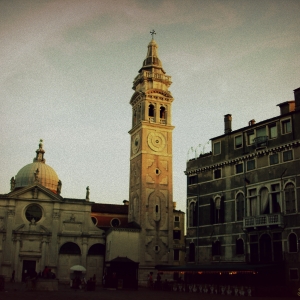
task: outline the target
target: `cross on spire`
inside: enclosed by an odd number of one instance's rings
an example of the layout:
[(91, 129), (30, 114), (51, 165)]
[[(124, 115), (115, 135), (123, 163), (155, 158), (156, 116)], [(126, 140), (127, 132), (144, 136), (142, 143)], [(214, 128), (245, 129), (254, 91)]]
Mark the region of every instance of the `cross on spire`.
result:
[(152, 34), (152, 40), (155, 33), (156, 34), (155, 30), (153, 29), (154, 30), (150, 31), (151, 36)]

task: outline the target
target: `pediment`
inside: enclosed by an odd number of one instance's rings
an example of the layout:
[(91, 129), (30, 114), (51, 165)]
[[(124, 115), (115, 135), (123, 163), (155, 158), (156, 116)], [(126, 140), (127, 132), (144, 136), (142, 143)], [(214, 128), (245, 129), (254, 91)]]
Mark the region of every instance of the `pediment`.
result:
[(9, 199), (10, 198), (19, 199), (31, 199), (29, 200), (35, 199), (47, 201), (51, 200), (52, 201), (57, 201), (62, 202), (62, 198), (61, 196), (54, 193), (40, 184), (35, 184), (33, 185), (18, 189), (8, 194)]

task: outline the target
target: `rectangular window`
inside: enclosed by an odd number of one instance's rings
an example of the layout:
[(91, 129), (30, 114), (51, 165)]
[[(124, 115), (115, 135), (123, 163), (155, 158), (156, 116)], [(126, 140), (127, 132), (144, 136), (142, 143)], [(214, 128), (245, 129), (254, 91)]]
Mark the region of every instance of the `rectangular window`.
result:
[(289, 279), (292, 280), (297, 280), (295, 281), (299, 280), (298, 269), (289, 269)]
[(259, 137), (266, 136), (266, 127), (261, 127), (257, 129), (256, 130), (256, 137)]
[(255, 130), (250, 130), (252, 131), (247, 132), (247, 144), (248, 146), (253, 144), (255, 136), (254, 131)]
[(221, 178), (221, 169), (216, 169), (218, 170), (214, 170), (214, 179), (217, 179)]
[(176, 240), (180, 240), (181, 236), (181, 231), (179, 230), (173, 230), (173, 239)]
[(269, 132), (269, 139), (272, 139), (277, 138), (277, 128), (276, 124), (271, 124), (268, 126)]
[(217, 142), (213, 144), (213, 154), (215, 155), (219, 155), (221, 152), (221, 142)]
[(174, 261), (179, 261), (179, 249), (174, 249)]
[(238, 164), (235, 166), (236, 170), (236, 174), (243, 173), (243, 164), (241, 163), (239, 164)]
[(197, 184), (197, 178), (198, 180), (197, 175), (192, 175), (194, 176), (189, 176), (188, 179), (188, 185)]
[(283, 152), (283, 160), (284, 162), (293, 160), (293, 155), (292, 150), (288, 150), (288, 151)]
[(180, 227), (180, 217), (179, 216), (175, 216), (174, 219), (174, 227)]
[(291, 120), (290, 119), (282, 121), (282, 134), (286, 134), (291, 132), (292, 130), (291, 124)]
[(255, 168), (255, 160), (254, 159), (252, 160), (247, 161), (247, 171), (254, 170)]
[(242, 147), (242, 135), (238, 135), (240, 136), (236, 136), (235, 139), (235, 148), (237, 149)]
[(278, 164), (279, 162), (279, 157), (278, 153), (273, 153), (275, 154), (271, 154), (269, 157), (270, 165)]

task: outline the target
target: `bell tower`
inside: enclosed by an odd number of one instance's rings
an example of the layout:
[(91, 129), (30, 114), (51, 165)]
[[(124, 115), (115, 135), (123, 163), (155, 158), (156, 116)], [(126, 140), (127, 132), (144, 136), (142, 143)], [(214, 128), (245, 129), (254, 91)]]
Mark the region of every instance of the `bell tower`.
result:
[(137, 223), (141, 228), (139, 240), (139, 255), (140, 269), (152, 267), (158, 264), (173, 264), (173, 258), (173, 220), (172, 152), (172, 132), (174, 128), (171, 123), (173, 98), (169, 89), (171, 83), (171, 76), (167, 75), (163, 68), (157, 52), (157, 44), (153, 37), (155, 32), (151, 31), (152, 39), (148, 45), (147, 55), (140, 70), (133, 83), (134, 93), (130, 101), (132, 108), (132, 127), (129, 133), (131, 137), (130, 166), (129, 209), (129, 221)]

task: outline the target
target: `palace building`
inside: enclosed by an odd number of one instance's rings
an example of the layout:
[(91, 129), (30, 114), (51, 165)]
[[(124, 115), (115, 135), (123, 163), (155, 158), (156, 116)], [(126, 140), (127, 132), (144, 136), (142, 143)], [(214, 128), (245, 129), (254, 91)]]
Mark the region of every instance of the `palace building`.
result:
[(211, 139), (212, 152), (200, 154), (199, 158), (188, 160), (185, 173), (187, 177), (187, 248), (189, 264), (199, 271), (204, 270), (224, 274), (222, 284), (233, 282), (233, 276), (225, 277), (230, 273), (252, 274), (244, 280), (234, 281), (244, 288), (252, 282), (258, 288), (278, 286), (290, 292), (299, 287), (299, 249), (300, 229), (299, 219), (300, 213), (300, 87), (294, 91), (295, 100), (288, 101), (278, 104), (280, 115), (257, 123), (252, 119), (245, 127), (232, 131), (232, 115), (224, 115), (224, 133)]

